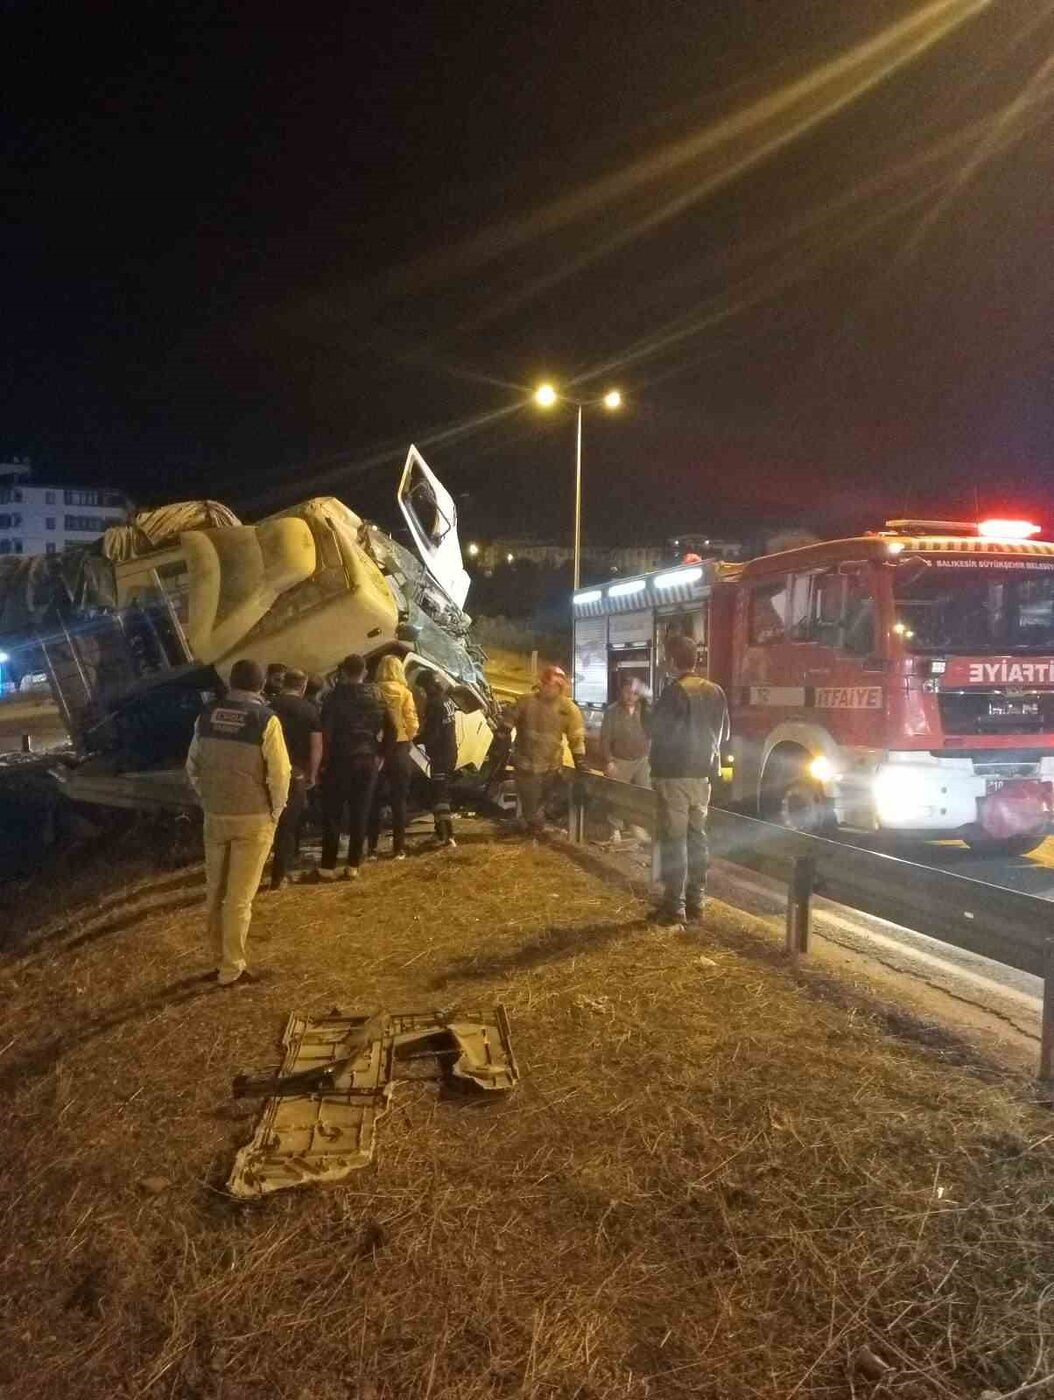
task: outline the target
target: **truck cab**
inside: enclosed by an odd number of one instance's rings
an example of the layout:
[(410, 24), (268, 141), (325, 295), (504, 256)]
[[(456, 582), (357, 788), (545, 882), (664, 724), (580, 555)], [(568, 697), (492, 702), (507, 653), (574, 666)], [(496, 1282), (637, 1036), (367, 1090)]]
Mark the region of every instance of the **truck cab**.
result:
[(982, 852), (1023, 853), (1044, 839), (1050, 827), (1054, 786), (1054, 544), (1035, 540), (1026, 522), (991, 521), (979, 525), (907, 520), (889, 522), (885, 530), (852, 539), (814, 544), (750, 561), (734, 581), (731, 664), (727, 684), (733, 722), (735, 765), (734, 797), (775, 821), (814, 831), (845, 825), (927, 839), (956, 837)]

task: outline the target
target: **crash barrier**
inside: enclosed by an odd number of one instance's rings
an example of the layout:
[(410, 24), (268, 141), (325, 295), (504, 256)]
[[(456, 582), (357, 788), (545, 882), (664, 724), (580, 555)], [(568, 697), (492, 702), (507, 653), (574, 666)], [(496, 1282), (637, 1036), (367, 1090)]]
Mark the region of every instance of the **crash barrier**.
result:
[[(787, 883), (786, 948), (793, 962), (808, 951), (812, 898), (814, 894), (1044, 979), (1039, 1078), (1054, 1080), (1054, 907), (1046, 900), (891, 856), (718, 809), (711, 809), (708, 830), (712, 855)], [(654, 834), (656, 823), (655, 792), (588, 773), (579, 773), (570, 806), (569, 831), (572, 842), (584, 841), (587, 815), (614, 816)], [(653, 876), (657, 875), (658, 846), (653, 841)]]

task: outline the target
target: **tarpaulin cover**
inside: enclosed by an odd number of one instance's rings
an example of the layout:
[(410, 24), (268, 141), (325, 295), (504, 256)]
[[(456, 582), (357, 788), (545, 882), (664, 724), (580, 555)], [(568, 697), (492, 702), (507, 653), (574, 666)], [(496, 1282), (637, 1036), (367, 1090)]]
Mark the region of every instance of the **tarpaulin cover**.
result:
[(120, 562), (143, 555), (168, 544), (174, 544), (182, 532), (195, 529), (237, 527), (241, 522), (227, 506), (212, 500), (175, 503), (154, 509), (138, 511), (129, 524), (112, 526), (103, 534), (102, 553), (111, 561)]

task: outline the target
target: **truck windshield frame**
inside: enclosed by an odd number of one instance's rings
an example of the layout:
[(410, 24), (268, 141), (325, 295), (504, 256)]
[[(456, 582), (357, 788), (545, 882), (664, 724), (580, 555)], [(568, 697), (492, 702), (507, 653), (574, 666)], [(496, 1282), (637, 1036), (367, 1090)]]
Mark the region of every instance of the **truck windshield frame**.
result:
[(1018, 654), (1054, 654), (1054, 562), (979, 555), (937, 559), (918, 556), (898, 561), (893, 578), (894, 633), (909, 654), (981, 655)]

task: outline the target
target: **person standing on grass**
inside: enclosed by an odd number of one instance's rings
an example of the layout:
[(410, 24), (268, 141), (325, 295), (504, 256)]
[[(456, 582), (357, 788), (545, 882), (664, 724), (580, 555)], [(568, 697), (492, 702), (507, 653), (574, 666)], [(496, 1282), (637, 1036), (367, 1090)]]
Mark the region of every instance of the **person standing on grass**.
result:
[(280, 722), (261, 697), (264, 674), (258, 662), (240, 659), (231, 668), (229, 689), (225, 697), (206, 706), (197, 719), (186, 762), (186, 773), (203, 806), (208, 942), (217, 959), (217, 982), (229, 986), (246, 976), (246, 948), (253, 902), (288, 794), (291, 768)]
[(430, 764), (430, 791), (436, 838), (444, 848), (455, 849), (450, 788), (457, 761), (456, 707), (441, 679), (434, 672), (424, 671), (418, 683), (425, 700), (420, 739)]
[(280, 722), (292, 769), (288, 801), (281, 815), (275, 837), (270, 884), (272, 891), (281, 888), (286, 882), (296, 854), (300, 827), (306, 807), (308, 792), (318, 781), (323, 745), (321, 718), (317, 706), (305, 698), (307, 679), (306, 672), (294, 668), (285, 670), (283, 691), (270, 703)]
[(706, 824), (712, 782), (719, 772), (722, 749), (730, 733), (727, 702), (721, 687), (695, 674), (698, 647), (692, 637), (672, 636), (666, 642), (667, 669), (671, 678), (652, 711), (650, 767), (657, 800), (657, 827), (663, 900), (657, 912), (661, 924), (684, 925), (688, 919), (697, 920), (703, 913), (709, 857)]
[(371, 811), (368, 843), (370, 856), (374, 857), (379, 842), (381, 805), (386, 794), (391, 811), (393, 859), (405, 860), (405, 837), (407, 821), (407, 800), (412, 769), (410, 748), (419, 728), (417, 708), (411, 691), (407, 683), (403, 660), (394, 654), (382, 657), (377, 668), (376, 680), (387, 710), (390, 723), (380, 776)]
[(563, 769), (563, 744), (566, 739), (576, 770), (585, 768), (585, 733), (582, 713), (566, 692), (567, 676), (561, 667), (548, 666), (542, 672), (536, 689), (520, 698), (515, 711), (515, 735), (513, 747), (513, 763), (521, 817), (527, 828), (537, 834), (545, 829), (545, 802)]
[[(600, 732), (600, 749), (602, 766), (606, 776), (616, 781), (643, 787), (650, 787), (649, 750), (646, 704), (641, 695), (640, 681), (631, 676), (625, 676), (619, 681), (619, 699), (605, 710)], [(621, 839), (621, 819), (613, 815), (608, 818), (613, 842)]]
[(323, 832), (321, 862), (316, 875), (326, 882), (337, 879), (337, 857), (344, 817), (348, 814), (349, 843), (345, 874), (348, 879), (359, 879), (363, 848), (376, 784), (383, 739), (390, 723), (385, 704), (378, 687), (366, 681), (366, 664), (362, 655), (350, 654), (340, 665), (337, 684), (328, 692), (322, 704), (323, 766), (321, 785)]

